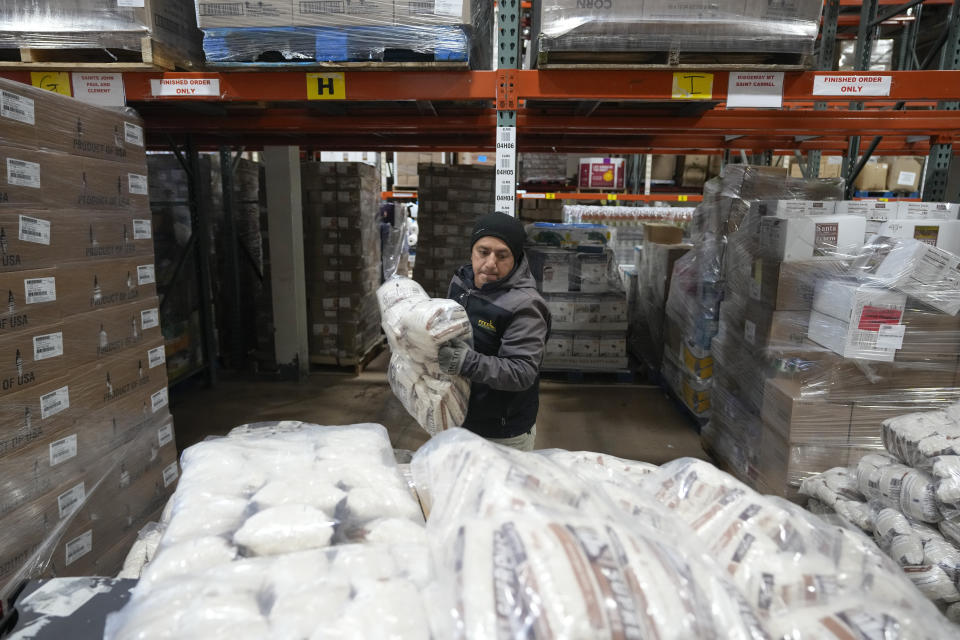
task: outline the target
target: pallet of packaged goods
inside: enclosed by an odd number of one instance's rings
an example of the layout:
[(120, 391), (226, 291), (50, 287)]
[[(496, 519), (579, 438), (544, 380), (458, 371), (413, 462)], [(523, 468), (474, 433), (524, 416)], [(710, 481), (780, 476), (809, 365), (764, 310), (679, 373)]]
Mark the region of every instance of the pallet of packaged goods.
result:
[(804, 0), (787, 8), (764, 5), (748, 12), (749, 18), (745, 20), (742, 8), (736, 10), (721, 4), (706, 6), (681, 5), (662, 1), (642, 3), (588, 3), (587, 7), (578, 0), (551, 0), (541, 3), (534, 13), (532, 29), (538, 68), (600, 67), (605, 68), (642, 68), (800, 69), (809, 67), (818, 32), (821, 4), (815, 0)]
[(101, 109), (43, 90), (4, 80), (0, 84), (4, 104), (0, 118), (5, 137), (0, 152), (7, 170), (0, 186), (0, 282), (7, 302), (0, 319), (0, 478), (5, 498), (0, 506), (0, 595), (8, 597), (24, 579), (43, 577), (116, 573), (123, 558), (116, 550), (156, 513), (172, 490), (178, 474), (175, 438), (168, 406), (166, 357), (157, 290), (142, 122), (133, 111)]
[(106, 0), (84, 0), (67, 7), (61, 3), (45, 0), (33, 3), (26, 9), (19, 5), (0, 10), (0, 67), (38, 70), (117, 71), (194, 69), (202, 59), (201, 32), (197, 29), (193, 3), (189, 0), (148, 0), (137, 3), (112, 3)]
[(629, 371), (626, 345), (628, 321), (626, 297), (617, 267), (613, 249), (616, 229), (596, 224), (567, 224), (535, 223), (527, 226), (527, 243), (525, 252), (538, 289), (544, 297), (551, 312), (551, 334), (547, 342), (542, 367), (543, 371), (576, 373), (597, 372), (623, 373)]
[(414, 68), (454, 69), (485, 68), (491, 56), (493, 7), (488, 3), (460, 3), (435, 7), (411, 0), (377, 0), (345, 5), (337, 2), (260, 3), (256, 6), (237, 6), (236, 10), (224, 11), (224, 3), (214, 0), (200, 0), (197, 4), (199, 25), (203, 32), (203, 47), (208, 65), (214, 68), (267, 68), (275, 66), (409, 69)]
[(360, 367), (383, 342), (375, 293), (380, 284), (382, 271), (380, 224), (377, 217), (380, 199), (380, 176), (377, 167), (363, 163), (345, 163), (307, 162), (301, 166), (304, 217), (305, 253), (310, 359), (315, 364)]

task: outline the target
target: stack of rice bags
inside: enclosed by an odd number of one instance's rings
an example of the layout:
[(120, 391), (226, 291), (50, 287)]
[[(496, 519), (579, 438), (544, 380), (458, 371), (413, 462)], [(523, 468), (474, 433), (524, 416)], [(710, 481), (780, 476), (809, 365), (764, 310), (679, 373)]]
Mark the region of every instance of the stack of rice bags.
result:
[(955, 622), (960, 622), (960, 404), (943, 410), (909, 414), (889, 419), (882, 424), (882, 439), (887, 453), (864, 456), (855, 468), (830, 470), (804, 481), (800, 492), (809, 497), (808, 509), (841, 524), (851, 524), (873, 536), (880, 548), (901, 565), (903, 570), (920, 590)]
[(870, 541), (857, 533), (827, 526), (816, 517), (783, 500), (760, 495), (704, 461), (681, 459), (658, 468), (601, 455), (552, 451), (525, 454), (491, 444), (461, 429), (432, 438), (415, 456), (411, 468), (424, 507), (429, 511), (428, 524), (441, 600), (433, 606), (454, 614), (434, 628), (440, 636), (481, 638), (544, 637), (582, 638), (641, 637), (678, 638), (828, 638), (877, 637), (944, 638), (952, 634), (952, 628)]
[(418, 503), (398, 471), (385, 428), (371, 424), (329, 427), (293, 422), (255, 424), (237, 428), (226, 437), (210, 439), (187, 449), (182, 456), (183, 477), (162, 518), (160, 539), (126, 607), (109, 618), (105, 638), (191, 638), (432, 637), (422, 593), (431, 581), (423, 518)]
[(390, 387), (406, 409), (431, 436), (462, 424), (466, 414), (469, 399), (470, 382), (459, 376), (449, 376), (440, 371), (437, 354), (440, 346), (452, 340), (459, 339), (472, 342), (472, 332), (465, 309), (454, 300), (430, 298), (418, 283), (408, 278), (393, 277), (380, 287), (377, 294), (383, 326), (392, 352), (388, 373)]

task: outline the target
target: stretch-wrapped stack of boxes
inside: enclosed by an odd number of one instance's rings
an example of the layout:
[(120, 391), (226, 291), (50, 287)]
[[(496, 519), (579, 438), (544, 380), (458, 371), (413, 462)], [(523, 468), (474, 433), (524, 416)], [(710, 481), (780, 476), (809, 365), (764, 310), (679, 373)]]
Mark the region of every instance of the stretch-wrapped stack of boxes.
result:
[[(754, 202), (746, 223), (731, 237), (725, 263), (726, 291), (720, 315), (720, 332), (714, 340), (714, 405), (711, 424), (704, 434), (706, 443), (734, 472), (766, 492), (793, 497), (802, 478), (831, 467), (855, 464), (863, 455), (880, 450), (880, 422), (912, 408), (936, 408), (958, 399), (957, 365), (960, 354), (960, 272), (957, 268), (960, 248), (949, 232), (956, 220), (902, 219), (870, 222), (861, 202), (797, 201)], [(906, 215), (956, 215), (957, 205), (901, 203)], [(873, 223), (880, 232), (864, 244), (864, 232)]]
[(168, 409), (164, 346), (159, 321), (142, 123), (135, 114), (92, 107), (63, 96), (4, 80), (0, 82), (0, 167), (0, 289), (6, 302), (0, 315), (0, 594), (5, 598), (20, 579), (34, 575), (112, 575), (138, 531), (162, 507), (178, 475), (172, 422)]
[[(669, 336), (664, 336), (665, 308), (675, 262), (691, 249), (692, 245), (682, 242), (683, 230), (678, 226), (660, 223), (649, 223), (644, 225), (644, 241), (642, 247), (636, 250), (637, 294), (630, 313), (631, 329), (631, 344), (636, 355), (650, 371), (660, 370), (664, 355), (664, 338), (676, 339), (676, 330)], [(684, 351), (681, 344), (672, 344), (671, 364), (689, 356), (689, 348)]]
[(310, 359), (320, 364), (356, 364), (381, 338), (379, 315), (375, 293), (381, 282), (381, 249), (379, 223), (377, 217), (380, 199), (380, 175), (376, 167), (362, 163), (309, 163), (302, 164), (302, 179), (309, 334)]
[(539, 290), (547, 302), (553, 320), (542, 367), (548, 370), (584, 370), (619, 371), (626, 368), (627, 302), (615, 265), (613, 252), (608, 246), (614, 235), (610, 229), (601, 225), (536, 223), (528, 226), (526, 254)]
[(419, 169), (419, 206), (418, 217), (419, 231), (417, 257), (414, 267), (414, 277), (431, 297), (446, 297), (452, 276), (457, 268), (470, 262), (471, 248), (470, 240), (474, 224), (479, 217), (490, 212), (494, 198), (494, 169), (481, 166), (460, 166), (429, 164), (420, 164)]

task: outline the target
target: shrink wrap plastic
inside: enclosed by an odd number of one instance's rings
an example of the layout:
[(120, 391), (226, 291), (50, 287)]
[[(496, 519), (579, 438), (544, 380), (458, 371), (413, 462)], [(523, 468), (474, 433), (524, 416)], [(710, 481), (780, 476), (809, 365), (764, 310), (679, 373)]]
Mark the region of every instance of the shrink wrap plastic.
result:
[[(422, 593), (430, 581), (422, 513), (396, 465), (385, 428), (371, 424), (329, 427), (297, 422), (271, 422), (239, 426), (224, 438), (209, 439), (186, 450), (182, 457), (183, 476), (161, 519), (160, 542), (144, 542), (142, 553), (149, 556), (127, 606), (109, 618), (104, 638), (295, 638), (356, 636), (430, 638), (430, 630)], [(128, 562), (132, 571), (142, 550), (135, 545)]]
[(472, 343), (472, 332), (465, 309), (453, 300), (429, 297), (417, 282), (408, 278), (394, 277), (382, 285), (377, 293), (383, 327), (392, 352), (387, 376), (391, 389), (411, 416), (431, 435), (462, 424), (465, 417), (469, 399), (470, 382), (459, 376), (450, 376), (441, 372), (437, 358), (440, 345), (455, 340), (463, 340)]
[(548, 0), (541, 4), (537, 18), (539, 45), (543, 51), (710, 51), (714, 52), (737, 51), (812, 53), (817, 35), (822, 4), (814, 0), (803, 0), (788, 4), (763, 0), (744, 3), (716, 2), (697, 2), (678, 4), (660, 0), (637, 3), (602, 0)]
[(432, 438), (414, 457), (411, 467), (421, 500), (429, 512), (428, 525), (438, 584), (436, 610), (442, 612), (434, 631), (443, 637), (544, 637), (567, 638), (642, 637), (764, 638), (867, 637), (896, 631), (908, 638), (952, 637), (953, 629), (864, 535), (827, 525), (793, 504), (757, 493), (705, 462), (683, 458), (658, 468), (596, 454), (549, 451), (526, 454), (499, 447), (461, 429)]

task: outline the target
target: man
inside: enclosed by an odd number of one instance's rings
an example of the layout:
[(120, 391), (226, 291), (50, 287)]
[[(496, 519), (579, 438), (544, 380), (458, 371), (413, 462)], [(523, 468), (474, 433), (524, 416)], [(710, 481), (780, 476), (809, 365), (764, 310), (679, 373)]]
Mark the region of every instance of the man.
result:
[(545, 302), (538, 292), (523, 251), (525, 232), (522, 223), (508, 215), (495, 213), (483, 216), (477, 221), (472, 234), (471, 263), (458, 269), (451, 282), (448, 297), (460, 303), (467, 311), (473, 331), (474, 347), (462, 341), (450, 342), (439, 349), (439, 365), (446, 374), (463, 376), (471, 381), (471, 397), (463, 427), (494, 442), (526, 451), (534, 449), (535, 425), (539, 404), (539, 371), (550, 326), (550, 314)]

